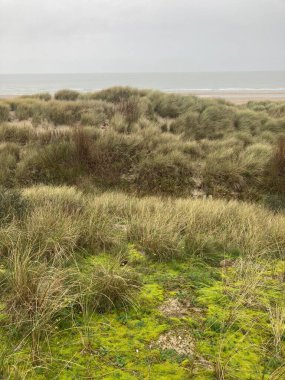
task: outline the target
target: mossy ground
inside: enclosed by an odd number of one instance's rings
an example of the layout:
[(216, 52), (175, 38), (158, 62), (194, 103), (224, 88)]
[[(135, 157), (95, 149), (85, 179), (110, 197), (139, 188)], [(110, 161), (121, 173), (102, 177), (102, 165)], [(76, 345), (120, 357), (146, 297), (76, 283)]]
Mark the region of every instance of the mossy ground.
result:
[[(200, 259), (191, 257), (181, 261), (174, 261), (167, 263), (156, 263), (147, 259), (135, 249), (130, 245), (128, 255), (130, 264), (141, 274), (143, 284), (135, 306), (130, 309), (119, 310), (102, 314), (75, 315), (72, 323), (61, 322), (48, 341), (42, 345), (41, 359), (36, 363), (32, 362), (28, 343), (23, 341), (16, 349), (11, 332), (7, 335), (7, 328), (1, 330), (2, 365), (12, 373), (12, 378), (21, 378), (21, 372), (29, 379), (158, 379), (193, 379), (200, 380), (225, 378), (226, 379), (270, 379), (270, 375), (281, 365), (284, 358), (285, 344), (284, 337), (278, 350), (274, 346), (268, 311), (268, 305), (284, 303), (285, 284), (283, 280), (285, 265), (283, 260), (257, 261), (248, 264), (237, 258), (233, 267), (222, 268), (215, 264), (211, 266)], [(164, 349), (157, 343), (160, 336), (170, 331), (179, 341), (190, 335), (194, 348), (192, 353), (187, 355), (176, 352), (175, 346), (171, 349)], [(161, 311), (161, 306), (170, 299), (175, 299), (188, 307), (187, 313), (176, 316), (167, 315)], [(108, 260), (108, 254), (103, 254), (91, 259), (100, 262)], [(19, 371), (13, 373), (13, 366)], [(254, 271), (254, 276), (248, 270)]]

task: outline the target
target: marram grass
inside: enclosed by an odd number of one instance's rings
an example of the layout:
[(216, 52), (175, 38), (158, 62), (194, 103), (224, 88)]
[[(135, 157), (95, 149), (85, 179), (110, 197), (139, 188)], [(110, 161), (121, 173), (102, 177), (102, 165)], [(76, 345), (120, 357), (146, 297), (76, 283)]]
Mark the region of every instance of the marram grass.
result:
[(239, 107), (221, 100), (203, 99), (128, 88), (113, 88), (86, 95), (63, 89), (54, 97), (44, 94), (0, 101), (0, 379), (112, 379), (279, 380), (284, 378), (285, 341), (285, 241), (284, 186), (285, 182), (284, 103), (254, 102)]

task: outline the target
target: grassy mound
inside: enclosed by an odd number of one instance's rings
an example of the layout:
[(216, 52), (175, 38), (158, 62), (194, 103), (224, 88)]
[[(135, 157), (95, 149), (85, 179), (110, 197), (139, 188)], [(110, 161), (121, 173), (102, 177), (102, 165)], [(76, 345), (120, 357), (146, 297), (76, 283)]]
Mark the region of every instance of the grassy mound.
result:
[(53, 99), (46, 94), (3, 100), (0, 109), (0, 143), (4, 150), (7, 143), (13, 143), (19, 152), (0, 161), (0, 185), (7, 186), (7, 177), (13, 178), (8, 186), (17, 187), (30, 184), (69, 185), (79, 186), (83, 182), (104, 189), (108, 188), (117, 189), (134, 193), (177, 196), (204, 196), (223, 197), (261, 202), (273, 192), (275, 197), (284, 194), (282, 160), (285, 123), (283, 103), (260, 102), (237, 106), (221, 100), (199, 99), (192, 96), (174, 95), (145, 90), (116, 87), (94, 93), (82, 94), (69, 90), (63, 90), (56, 93)]

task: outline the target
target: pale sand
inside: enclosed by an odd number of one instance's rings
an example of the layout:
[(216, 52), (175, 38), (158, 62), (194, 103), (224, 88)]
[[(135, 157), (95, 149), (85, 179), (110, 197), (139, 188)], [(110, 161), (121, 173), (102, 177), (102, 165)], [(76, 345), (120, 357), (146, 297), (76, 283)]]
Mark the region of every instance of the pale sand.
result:
[[(178, 94), (193, 95), (204, 98), (217, 98), (224, 99), (235, 104), (244, 104), (250, 101), (285, 101), (285, 91), (266, 91), (268, 90), (260, 91), (249, 90), (239, 91), (230, 91), (226, 90), (222, 91), (208, 90), (193, 90), (191, 91), (177, 91)], [(20, 95), (0, 95), (0, 99), (9, 99), (14, 98)]]
[(193, 90), (186, 93), (191, 94), (199, 97), (208, 98), (221, 98), (236, 104), (244, 104), (250, 101), (285, 101), (285, 91), (249, 91), (251, 90), (245, 91), (218, 91), (208, 90), (200, 91), (202, 90), (197, 91)]

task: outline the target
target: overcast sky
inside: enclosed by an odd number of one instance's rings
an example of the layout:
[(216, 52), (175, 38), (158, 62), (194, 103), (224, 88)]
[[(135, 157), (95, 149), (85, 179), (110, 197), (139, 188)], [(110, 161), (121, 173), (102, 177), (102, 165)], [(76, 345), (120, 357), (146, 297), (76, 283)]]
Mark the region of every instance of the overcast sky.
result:
[(200, 71), (271, 70), (285, 70), (285, 0), (0, 0), (0, 73), (58, 73), (101, 72)]

